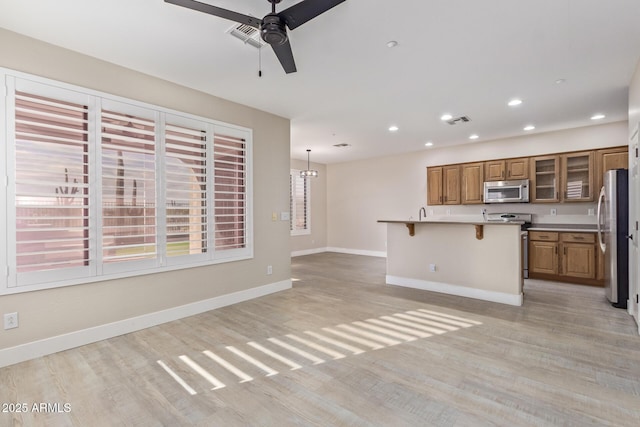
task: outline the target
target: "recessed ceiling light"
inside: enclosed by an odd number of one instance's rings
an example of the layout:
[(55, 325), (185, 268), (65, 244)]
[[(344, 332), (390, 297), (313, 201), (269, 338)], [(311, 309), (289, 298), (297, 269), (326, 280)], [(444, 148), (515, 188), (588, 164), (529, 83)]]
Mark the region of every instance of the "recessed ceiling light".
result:
[(522, 105), (522, 100), (518, 99), (513, 99), (508, 102), (508, 106), (512, 106), (511, 107), (520, 105), (521, 103)]
[(452, 115), (447, 113), (448, 114), (443, 114), (440, 119), (443, 121), (447, 121), (452, 119), (453, 117)]
[(433, 143), (431, 142), (427, 142), (426, 141), (425, 146), (429, 147), (433, 146)]
[(391, 132), (395, 132), (399, 130), (400, 129), (396, 126), (395, 125), (391, 126), (387, 129)]
[(598, 120), (602, 119), (606, 117), (604, 114), (599, 113), (594, 115), (591, 118), (591, 120)]
[(386, 43), (387, 47), (392, 48), (397, 46), (398, 44), (398, 42), (394, 40), (392, 40)]
[(523, 128), (524, 131), (530, 131), (535, 129), (535, 126), (533, 125), (528, 125)]
[(556, 84), (562, 84), (566, 83), (566, 79), (562, 78), (560, 78), (555, 81)]
[(479, 138), (480, 137), (476, 134), (473, 134), (469, 136), (469, 139), (474, 140)]

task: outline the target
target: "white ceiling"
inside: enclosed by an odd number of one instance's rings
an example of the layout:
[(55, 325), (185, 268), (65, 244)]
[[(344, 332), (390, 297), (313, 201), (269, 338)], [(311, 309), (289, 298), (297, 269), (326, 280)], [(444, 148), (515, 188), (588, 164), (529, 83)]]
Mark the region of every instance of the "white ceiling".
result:
[[(600, 123), (627, 119), (627, 88), (640, 54), (640, 0), (407, 0), (381, 1), (349, 0), (289, 33), (298, 71), (286, 76), (270, 48), (262, 49), (262, 77), (258, 78), (258, 50), (226, 34), (233, 22), (155, 0), (0, 0), (0, 27), (26, 35), (291, 119), (293, 157), (306, 159), (306, 148), (312, 149), (312, 161), (331, 163), (426, 149), (424, 143), (431, 140), (435, 147), (466, 143), (473, 132), (481, 136), (476, 142), (525, 134), (524, 125), (535, 124), (535, 133), (594, 124), (590, 117), (599, 111), (607, 116)], [(217, 6), (259, 17), (271, 11), (267, 0), (202, 0)], [(438, 119), (444, 113), (470, 116), (470, 123), (451, 126)], [(512, 97), (522, 98), (523, 104), (515, 108), (505, 105)], [(293, 5), (299, 0), (283, 0), (277, 11)], [(396, 134), (386, 131), (391, 124), (400, 127)], [(385, 44), (394, 39), (399, 45), (391, 50)], [(352, 144), (347, 148), (332, 147), (338, 143)]]

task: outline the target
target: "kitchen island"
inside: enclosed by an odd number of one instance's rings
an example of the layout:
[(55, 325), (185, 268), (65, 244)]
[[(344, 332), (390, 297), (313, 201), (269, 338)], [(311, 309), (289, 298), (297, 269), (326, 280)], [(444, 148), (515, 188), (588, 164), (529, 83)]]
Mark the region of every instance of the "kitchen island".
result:
[(387, 224), (387, 267), (386, 284), (396, 285), (520, 306), (523, 301), (523, 286), (521, 248), (521, 222), (494, 222), (467, 220), (410, 220), (379, 220), (378, 222)]

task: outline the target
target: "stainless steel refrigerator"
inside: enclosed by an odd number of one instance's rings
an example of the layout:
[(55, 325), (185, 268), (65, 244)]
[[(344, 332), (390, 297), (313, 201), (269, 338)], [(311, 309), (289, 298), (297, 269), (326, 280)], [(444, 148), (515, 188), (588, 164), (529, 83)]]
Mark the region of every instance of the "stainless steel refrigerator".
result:
[(609, 170), (604, 174), (604, 185), (601, 190), (598, 202), (597, 215), (598, 238), (600, 248), (604, 254), (605, 260), (605, 295), (615, 308), (627, 308), (628, 290), (628, 262), (629, 257), (628, 242), (628, 171), (623, 169)]

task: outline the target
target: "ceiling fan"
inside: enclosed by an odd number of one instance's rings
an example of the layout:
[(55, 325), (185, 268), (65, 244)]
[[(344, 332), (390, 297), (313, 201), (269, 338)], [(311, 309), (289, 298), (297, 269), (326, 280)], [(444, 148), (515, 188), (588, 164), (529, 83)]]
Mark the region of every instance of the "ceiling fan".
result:
[(287, 74), (297, 71), (291, 47), (287, 33), (286, 27), (292, 30), (345, 1), (346, 0), (304, 0), (276, 14), (276, 5), (283, 0), (267, 0), (272, 6), (272, 12), (260, 19), (200, 2), (193, 0), (165, 0), (165, 2), (227, 19), (256, 28), (260, 31), (261, 38), (272, 47), (279, 61)]

